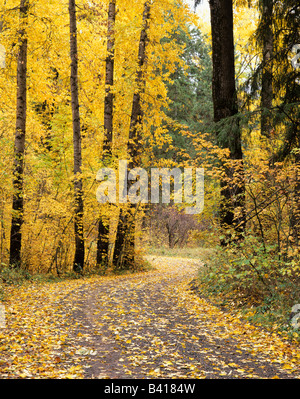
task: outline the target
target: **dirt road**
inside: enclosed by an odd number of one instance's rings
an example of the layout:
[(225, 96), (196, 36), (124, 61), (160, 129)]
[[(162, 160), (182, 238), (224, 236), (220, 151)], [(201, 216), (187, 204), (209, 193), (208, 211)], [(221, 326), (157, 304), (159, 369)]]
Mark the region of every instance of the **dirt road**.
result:
[(218, 378), (299, 378), (299, 352), (274, 334), (267, 333), (241, 320), (232, 314), (221, 311), (189, 290), (189, 284), (195, 276), (200, 265), (199, 261), (164, 257), (149, 257), (156, 270), (148, 273), (104, 279), (99, 282), (88, 283), (75, 290), (60, 302), (60, 308), (67, 314), (66, 323), (70, 327), (67, 342), (62, 348), (59, 355), (60, 359), (76, 360), (83, 368), (83, 378), (130, 378)]

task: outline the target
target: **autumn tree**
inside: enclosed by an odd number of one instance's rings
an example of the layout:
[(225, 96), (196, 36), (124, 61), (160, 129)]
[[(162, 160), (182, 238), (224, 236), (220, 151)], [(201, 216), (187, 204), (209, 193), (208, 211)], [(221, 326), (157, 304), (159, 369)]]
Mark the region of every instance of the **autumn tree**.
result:
[[(10, 200), (14, 191), (9, 178), (13, 155), (10, 146), (10, 139), (15, 133), (15, 123), (12, 110), (17, 106), (11, 94), (15, 84), (18, 54), (22, 47), (21, 27), (26, 26), (26, 39), (29, 43), (28, 60), (30, 65), (27, 76), (28, 96), (26, 106), (26, 164), (22, 164), (24, 183), (20, 173), (15, 173), (14, 180), (21, 182), (23, 192), (18, 195), (19, 204), (26, 200), (26, 212), (13, 212), (12, 253), (17, 254), (14, 245), (18, 240), (13, 228), (22, 233), (22, 264), (29, 271), (63, 273), (79, 263), (78, 269), (92, 267), (96, 264), (99, 213), (105, 227), (110, 222), (110, 240), (118, 220), (117, 207), (104, 206), (100, 208), (95, 195), (95, 174), (106, 163), (112, 167), (116, 159), (133, 159), (139, 164), (137, 153), (133, 156), (128, 154), (131, 144), (139, 145), (141, 136), (148, 149), (140, 152), (144, 168), (152, 161), (152, 146), (170, 141), (170, 135), (164, 122), (167, 118), (165, 110), (169, 101), (167, 87), (183, 49), (177, 42), (161, 40), (171, 35), (180, 25), (184, 29), (195, 17), (183, 3), (172, 0), (165, 2), (148, 2), (151, 7), (151, 22), (146, 29), (149, 39), (146, 46), (147, 60), (142, 67), (139, 59), (140, 35), (145, 25), (143, 19), (145, 0), (134, 1), (124, 0), (119, 3), (114, 35), (110, 36), (108, 29), (107, 6), (112, 2), (76, 2), (75, 18), (71, 19), (71, 31), (66, 19), (69, 2), (30, 2), (27, 26), (18, 24), (20, 10), (17, 0), (12, 5), (2, 1), (0, 12), (4, 27), (0, 33), (0, 43), (6, 50), (6, 67), (0, 69), (0, 156), (1, 169), (0, 194), (0, 247), (2, 263), (9, 263), (11, 217)], [(103, 263), (107, 254), (105, 234), (100, 235), (104, 249), (98, 251), (98, 264)], [(114, 57), (109, 57), (110, 51), (107, 36), (115, 40)], [(113, 137), (113, 157), (105, 149), (111, 141), (110, 132)], [(121, 205), (122, 211), (130, 213), (136, 209)], [(124, 247), (120, 233), (121, 245), (115, 244), (116, 250)], [(83, 231), (83, 187), (84, 191), (84, 236)], [(102, 146), (108, 158), (104, 161), (102, 154)], [(74, 229), (75, 233), (75, 256), (73, 251)], [(61, 45), (69, 41), (72, 48)], [(107, 73), (113, 64), (114, 73)], [(143, 72), (139, 84), (140, 68)], [(18, 166), (24, 160), (20, 156)], [(23, 87), (18, 84), (18, 92)], [(134, 45), (133, 36), (137, 39)], [(23, 138), (19, 135), (16, 141)]]
[[(102, 154), (103, 165), (108, 167), (108, 163), (111, 159), (112, 155), (113, 129), (113, 114), (114, 96), (112, 90), (114, 82), (114, 57), (115, 35), (116, 0), (112, 0), (109, 2), (108, 13), (107, 49), (106, 65), (105, 86), (104, 113), (104, 136)], [(97, 264), (99, 265), (108, 262), (109, 237), (109, 218), (105, 217), (102, 215), (98, 223), (97, 259)]]
[(83, 186), (81, 174), (82, 170), (81, 136), (81, 128), (79, 106), (78, 68), (77, 30), (76, 11), (76, 7), (75, 0), (69, 0), (70, 33), (70, 49), (71, 67), (70, 82), (72, 106), (73, 138), (74, 160), (74, 187), (75, 209), (74, 223), (75, 237), (75, 254), (73, 264), (74, 271), (81, 271), (84, 266), (85, 247), (84, 242), (83, 217), (84, 204), (83, 203)]
[(10, 257), (9, 264), (13, 267), (21, 267), (21, 262), (22, 234), (21, 230), (24, 219), (23, 215), (24, 209), (24, 190), (23, 186), (24, 168), (25, 146), (27, 107), (27, 46), (26, 25), (29, 7), (29, 0), (21, 0), (20, 5), (20, 19), (19, 42), (17, 76), (17, 99), (16, 124), (14, 154), (13, 185), (14, 189), (12, 209), (12, 217), (10, 241)]
[[(129, 170), (139, 166), (141, 161), (141, 146), (143, 121), (142, 98), (145, 88), (144, 68), (146, 61), (146, 49), (149, 38), (148, 35), (150, 14), (151, 12), (151, 1), (146, 1), (144, 5), (143, 20), (143, 27), (140, 35), (138, 57), (138, 68), (136, 78), (136, 89), (133, 98), (129, 132), (128, 148), (127, 148), (129, 159), (128, 168)], [(114, 253), (114, 263), (116, 267), (121, 269), (130, 267), (134, 263), (135, 222), (137, 207), (136, 205), (131, 204), (129, 211), (121, 208), (119, 218)]]

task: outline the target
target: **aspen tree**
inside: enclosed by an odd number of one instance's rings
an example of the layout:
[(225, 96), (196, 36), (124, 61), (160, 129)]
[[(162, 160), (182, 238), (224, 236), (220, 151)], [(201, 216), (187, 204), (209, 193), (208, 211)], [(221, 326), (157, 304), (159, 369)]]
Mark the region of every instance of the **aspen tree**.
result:
[[(113, 126), (113, 119), (114, 97), (112, 90), (114, 82), (114, 57), (115, 35), (116, 4), (116, 0), (111, 0), (108, 9), (108, 20), (107, 43), (106, 71), (105, 84), (104, 115), (104, 128), (103, 153), (102, 158), (104, 166), (107, 166), (112, 156)], [(108, 261), (109, 240), (109, 221), (107, 217), (101, 216), (98, 225), (97, 256), (97, 264), (99, 265)]]
[[(138, 58), (138, 69), (136, 79), (137, 88), (134, 94), (133, 99), (130, 123), (128, 147), (127, 150), (130, 161), (128, 166), (129, 170), (134, 168), (140, 166), (141, 156), (141, 141), (142, 139), (141, 132), (143, 124), (142, 95), (145, 89), (145, 82), (143, 70), (146, 62), (146, 51), (148, 40), (149, 21), (151, 10), (151, 1), (146, 1), (144, 5), (143, 20), (143, 27), (140, 36)], [(131, 205), (129, 211), (120, 210), (114, 253), (114, 263), (117, 268), (121, 269), (130, 267), (134, 262), (135, 244), (135, 222), (137, 205)]]
[(26, 26), (29, 4), (29, 0), (21, 0), (20, 5), (20, 20), (19, 43), (17, 74), (17, 97), (16, 124), (14, 148), (14, 156), (13, 185), (14, 189), (12, 209), (12, 217), (10, 241), (10, 259), (9, 263), (11, 267), (21, 267), (21, 262), (22, 234), (21, 230), (24, 219), (23, 215), (24, 209), (24, 189), (23, 185), (25, 146), (27, 107), (27, 49), (28, 43), (26, 35)]
[(71, 66), (70, 83), (72, 103), (73, 144), (74, 154), (74, 188), (75, 210), (74, 220), (75, 240), (75, 254), (73, 264), (73, 269), (78, 272), (82, 270), (84, 266), (85, 247), (84, 242), (83, 219), (83, 211), (84, 207), (83, 200), (83, 187), (81, 174), (82, 170), (81, 136), (81, 128), (79, 106), (78, 70), (78, 60), (77, 37), (76, 7), (75, 0), (69, 0), (70, 32), (70, 50)]

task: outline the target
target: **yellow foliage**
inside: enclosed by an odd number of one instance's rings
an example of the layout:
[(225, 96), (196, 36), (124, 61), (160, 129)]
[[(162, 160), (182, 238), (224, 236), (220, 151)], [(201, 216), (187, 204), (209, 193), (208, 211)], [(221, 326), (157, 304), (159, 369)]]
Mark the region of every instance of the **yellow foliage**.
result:
[[(25, 213), (23, 256), (27, 268), (31, 270), (47, 271), (56, 265), (68, 264), (73, 252), (73, 176), (72, 123), (70, 100), (69, 76), (70, 72), (68, 3), (58, 0), (30, 2), (27, 33), (28, 43), (28, 97), (26, 147), (26, 163), (24, 187)], [(96, 224), (100, 209), (95, 197), (95, 176), (101, 164), (105, 86), (105, 71), (108, 0), (101, 2), (90, 2), (79, 0), (77, 4), (77, 21), (78, 35), (80, 114), (83, 130), (82, 135), (83, 181), (85, 196), (85, 226), (86, 244), (92, 254), (91, 259), (95, 256)], [(150, 34), (145, 71), (146, 89), (144, 95), (144, 138), (149, 140), (150, 145), (156, 144), (161, 146), (165, 143), (171, 144), (171, 139), (166, 129), (162, 128), (165, 117), (162, 107), (169, 107), (166, 84), (177, 63), (183, 65), (179, 55), (184, 49), (174, 42), (163, 43), (160, 38), (169, 36), (180, 27), (184, 30), (187, 23), (192, 23), (195, 17), (182, 1), (167, 0), (162, 2), (154, 1), (151, 6)], [(12, 192), (11, 171), (13, 159), (13, 141), (15, 125), (16, 93), (16, 60), (19, 23), (18, 0), (0, 1), (0, 13), (4, 28), (0, 34), (0, 44), (6, 48), (6, 68), (0, 70), (0, 160), (2, 178), (0, 182), (0, 214), (4, 214), (1, 229), (1, 260), (7, 262), (8, 234), (10, 226), (10, 196)], [(143, 0), (122, 0), (117, 3), (117, 13), (115, 31), (114, 127), (114, 158), (127, 158), (126, 152), (133, 95), (136, 89), (136, 75), (138, 64), (138, 50), (144, 4)], [(151, 159), (151, 148), (148, 148), (144, 161)], [(111, 216), (115, 217), (115, 212), (110, 208)]]

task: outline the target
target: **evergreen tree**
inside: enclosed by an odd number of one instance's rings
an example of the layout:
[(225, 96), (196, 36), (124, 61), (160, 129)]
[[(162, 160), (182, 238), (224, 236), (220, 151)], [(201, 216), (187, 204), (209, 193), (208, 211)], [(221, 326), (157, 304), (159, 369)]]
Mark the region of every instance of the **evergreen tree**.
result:
[[(244, 219), (245, 207), (245, 185), (243, 175), (243, 158), (241, 138), (241, 132), (237, 116), (238, 112), (238, 107), (235, 77), (234, 40), (233, 29), (233, 7), (232, 0), (210, 0), (212, 40), (213, 76), (212, 88), (213, 96), (215, 130), (219, 146), (222, 148), (228, 148), (230, 152), (230, 158), (234, 162), (229, 166), (224, 166), (224, 177), (221, 181), (220, 226), (228, 232), (226, 239), (221, 241), (224, 245), (231, 241), (232, 234), (226, 228), (233, 228), (238, 237), (241, 238), (245, 227)], [(235, 210), (240, 209), (240, 211), (237, 217)], [(195, 5), (199, 4), (200, 0), (196, 0)]]
[(278, 132), (280, 131), (282, 144), (279, 150), (272, 154), (272, 162), (281, 161), (290, 155), (293, 149), (300, 146), (299, 138), (299, 100), (300, 96), (299, 73), (299, 68), (292, 67), (297, 65), (292, 62), (291, 58), (297, 57), (293, 50), (300, 41), (299, 28), (300, 17), (299, 16), (300, 7), (298, 0), (288, 0), (284, 2), (279, 2), (272, 0), (261, 0), (260, 5), (260, 19), (255, 36), (257, 42), (261, 49), (261, 60), (256, 70), (249, 80), (248, 85), (251, 87), (250, 96), (252, 100), (259, 93), (261, 94), (262, 120), (262, 133), (269, 136), (270, 128), (274, 130), (278, 127)]
[(164, 110), (169, 119), (166, 123), (168, 131), (172, 138), (172, 144), (175, 149), (169, 149), (166, 144), (162, 149), (155, 148), (154, 153), (157, 158), (164, 157), (171, 158), (179, 163), (180, 159), (177, 149), (184, 149), (191, 157), (195, 156), (192, 140), (181, 133), (181, 126), (186, 126), (191, 133), (207, 132), (209, 129), (213, 120), (213, 108), (211, 87), (212, 71), (212, 65), (211, 58), (209, 54), (210, 48), (206, 42), (204, 36), (198, 28), (190, 26), (187, 32), (180, 28), (169, 38), (161, 39), (164, 41), (175, 41), (181, 46), (185, 46), (181, 59), (184, 61), (185, 69), (178, 65), (174, 73), (170, 75), (171, 83), (167, 83), (168, 95), (170, 102), (169, 109)]

